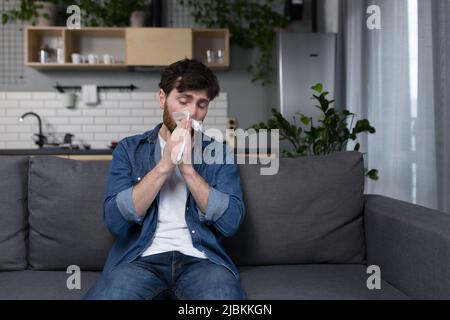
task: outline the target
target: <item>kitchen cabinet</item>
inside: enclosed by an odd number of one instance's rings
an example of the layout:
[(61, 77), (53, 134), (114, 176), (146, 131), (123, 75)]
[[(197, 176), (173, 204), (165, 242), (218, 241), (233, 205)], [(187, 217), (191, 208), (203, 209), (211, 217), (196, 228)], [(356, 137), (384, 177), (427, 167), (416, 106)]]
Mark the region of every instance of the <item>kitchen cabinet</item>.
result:
[(168, 65), (175, 61), (185, 58), (192, 58), (193, 46), (193, 39), (191, 29), (175, 28), (127, 28), (126, 33), (126, 60), (128, 65), (143, 66), (163, 66)]
[[(203, 62), (214, 70), (226, 70), (230, 66), (229, 49), (229, 31), (225, 29), (160, 28), (103, 28), (91, 27), (79, 29), (70, 29), (63, 27), (38, 27), (30, 26), (25, 29), (25, 66), (43, 70), (50, 69), (95, 70), (122, 69), (137, 67), (162, 67), (184, 58), (194, 58)], [(91, 63), (72, 63), (72, 56), (76, 52), (87, 59), (89, 54), (97, 55), (98, 60)], [(223, 58), (207, 62), (206, 50), (212, 51), (216, 57), (218, 52), (223, 53)], [(49, 59), (45, 63), (41, 62), (39, 50), (45, 44)], [(103, 58), (104, 54), (113, 55), (114, 63), (104, 63)], [(63, 58), (57, 63), (57, 55), (58, 47), (62, 52)]]

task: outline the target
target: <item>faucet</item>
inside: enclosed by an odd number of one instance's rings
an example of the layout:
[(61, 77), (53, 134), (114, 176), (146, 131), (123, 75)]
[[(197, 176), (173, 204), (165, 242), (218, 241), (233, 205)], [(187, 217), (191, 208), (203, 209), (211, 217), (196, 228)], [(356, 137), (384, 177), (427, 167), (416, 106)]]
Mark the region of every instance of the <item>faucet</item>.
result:
[(43, 135), (42, 130), (42, 123), (41, 119), (39, 115), (33, 112), (26, 112), (28, 113), (24, 113), (19, 119), (20, 122), (23, 122), (25, 117), (29, 115), (35, 116), (38, 120), (39, 128), (39, 134), (35, 134), (38, 138), (38, 140), (34, 142), (40, 147), (41, 149), (46, 142), (47, 138)]

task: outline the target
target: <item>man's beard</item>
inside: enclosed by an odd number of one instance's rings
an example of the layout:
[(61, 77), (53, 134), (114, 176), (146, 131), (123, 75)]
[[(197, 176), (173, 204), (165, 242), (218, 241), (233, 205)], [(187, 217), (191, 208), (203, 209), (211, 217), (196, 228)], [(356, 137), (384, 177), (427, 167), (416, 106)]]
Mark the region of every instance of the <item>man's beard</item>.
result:
[(169, 113), (168, 108), (167, 101), (165, 101), (163, 115), (163, 122), (170, 132), (171, 133), (174, 131), (177, 126), (177, 125), (171, 114)]
[[(177, 125), (176, 121), (173, 118), (168, 109), (167, 100), (166, 100), (164, 105), (163, 118), (163, 124), (167, 127), (171, 134), (176, 129)], [(194, 130), (191, 129), (191, 137), (195, 136), (194, 135)]]

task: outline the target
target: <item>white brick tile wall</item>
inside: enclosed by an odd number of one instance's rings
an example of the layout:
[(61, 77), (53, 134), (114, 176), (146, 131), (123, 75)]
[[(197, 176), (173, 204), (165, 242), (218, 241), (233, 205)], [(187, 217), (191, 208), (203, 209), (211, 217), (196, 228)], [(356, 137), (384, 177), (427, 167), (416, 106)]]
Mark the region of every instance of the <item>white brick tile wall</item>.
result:
[(156, 93), (137, 92), (132, 92), (131, 95), (132, 100), (156, 100)]
[(106, 129), (108, 129), (105, 131), (110, 132), (125, 133), (130, 131), (130, 125), (107, 125)]
[[(38, 132), (38, 121), (33, 117), (28, 117), (22, 122), (17, 121), (23, 113), (31, 111), (40, 115), (42, 119), (44, 134), (56, 133), (59, 137), (69, 132), (75, 135), (73, 139), (76, 144), (87, 143), (93, 148), (106, 148), (111, 140), (119, 140), (129, 136), (142, 133), (153, 128), (162, 121), (163, 110), (160, 109), (155, 92), (99, 92), (100, 103), (96, 106), (86, 106), (79, 98), (74, 109), (67, 109), (62, 107), (59, 94), (55, 92), (0, 92), (0, 149), (9, 148), (37, 148), (32, 138), (34, 134)], [(205, 128), (217, 128), (224, 131), (226, 127), (228, 98), (226, 93), (222, 93), (210, 105), (207, 117), (205, 121)]]
[(97, 124), (115, 124), (119, 123), (119, 119), (116, 117), (96, 117), (94, 121), (96, 125)]
[[(91, 111), (92, 110), (72, 109), (67, 109), (60, 107), (60, 109), (57, 109), (57, 115), (63, 117), (83, 116), (82, 111), (83, 113), (89, 111)], [(96, 111), (98, 110), (93, 110)]]
[(143, 108), (144, 101), (135, 101), (125, 100), (123, 101), (119, 101), (119, 105), (120, 107), (129, 108)]
[[(67, 124), (74, 119), (79, 119), (76, 117), (71, 118), (67, 117), (43, 117), (43, 122), (47, 124), (55, 125), (56, 124)], [(81, 119), (85, 119), (85, 118), (83, 118)]]
[(59, 124), (61, 125), (56, 125), (54, 126), (58, 133), (59, 132), (71, 132), (69, 133), (80, 132), (81, 130), (81, 125), (73, 125)]
[(128, 116), (130, 115), (132, 110), (126, 109), (127, 110), (121, 109), (110, 109), (106, 110), (106, 115), (109, 116)]
[(31, 133), (33, 129), (36, 129), (36, 134), (37, 132), (37, 126), (27, 125), (6, 125), (6, 132), (13, 133), (22, 133), (26, 132)]
[(0, 108), (4, 109), (9, 108), (18, 108), (19, 104), (20, 103), (16, 100), (0, 100)]
[(82, 132), (106, 132), (106, 126), (104, 125), (83, 125), (82, 128)]
[(0, 141), (5, 141), (3, 142), (12, 141), (18, 140), (18, 133), (2, 133), (0, 136)]
[(32, 94), (31, 95), (33, 100), (41, 100), (45, 101), (46, 100), (54, 100), (58, 99), (59, 95), (59, 94), (52, 92), (32, 92)]
[[(120, 117), (120, 124), (126, 124), (124, 123), (133, 124), (143, 124), (143, 118), (141, 117)], [(116, 118), (115, 118), (116, 120), (118, 119)]]
[(44, 102), (44, 106), (48, 108), (61, 108), (62, 106), (62, 104), (60, 100), (45, 100)]
[(22, 108), (39, 108), (44, 106), (44, 101), (42, 100), (20, 100), (19, 103), (19, 107)]
[(138, 109), (132, 109), (131, 111), (131, 115), (134, 116), (150, 116), (154, 115), (154, 114), (153, 110), (149, 108), (145, 108), (141, 109), (140, 108)]
[(112, 92), (108, 92), (106, 95), (106, 99), (109, 100), (130, 100), (131, 98), (131, 93)]
[(36, 146), (34, 142), (30, 139), (30, 141), (7, 141), (6, 144), (5, 148), (8, 149), (28, 149), (35, 148)]
[[(16, 121), (18, 124), (18, 120), (20, 116), (24, 113), (24, 110), (16, 108), (17, 109), (6, 109), (6, 116), (9, 117), (16, 117)], [(28, 121), (28, 119), (27, 119), (23, 121)]]
[(94, 123), (94, 119), (95, 118), (86, 116), (87, 117), (71, 117), (70, 119), (70, 123), (73, 124), (92, 124)]
[[(82, 115), (85, 116), (105, 116), (106, 114), (106, 110), (104, 109), (83, 109), (82, 111)], [(71, 111), (70, 109), (69, 113)]]
[(26, 133), (19, 133), (18, 139), (22, 141), (27, 141), (31, 139), (32, 139), (33, 135), (34, 134)]
[(101, 102), (101, 106), (103, 106), (105, 108), (114, 108), (119, 107), (119, 102), (117, 101), (102, 100)]
[(78, 138), (84, 141), (88, 142), (93, 140), (94, 138), (94, 134), (92, 133), (78, 133), (77, 135), (77, 139)]
[(31, 92), (7, 92), (6, 95), (6, 100), (30, 100), (31, 98)]

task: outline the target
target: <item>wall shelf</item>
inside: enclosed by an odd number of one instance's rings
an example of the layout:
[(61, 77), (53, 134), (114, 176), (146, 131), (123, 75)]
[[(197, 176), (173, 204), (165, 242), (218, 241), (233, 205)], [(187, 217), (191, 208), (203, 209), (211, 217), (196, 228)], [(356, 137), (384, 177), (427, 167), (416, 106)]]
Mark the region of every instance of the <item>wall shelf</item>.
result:
[[(229, 48), (229, 31), (225, 29), (160, 28), (96, 28), (92, 27), (79, 29), (70, 29), (63, 27), (27, 27), (25, 34), (25, 65), (32, 68), (44, 70), (123, 70), (138, 67), (162, 67), (184, 58), (194, 58), (203, 62), (214, 70), (226, 70), (230, 67)], [(100, 62), (93, 64), (86, 63), (73, 64), (72, 59), (72, 53), (78, 53), (86, 57), (91, 53), (98, 56)], [(206, 53), (207, 49), (215, 51), (220, 50), (225, 54), (222, 61), (217, 60), (207, 64)], [(49, 48), (50, 62), (46, 63), (39, 63), (39, 48), (44, 44)], [(64, 50), (64, 63), (56, 63), (56, 49), (59, 45)], [(109, 64), (103, 63), (103, 54), (109, 54), (114, 56), (116, 62)]]

